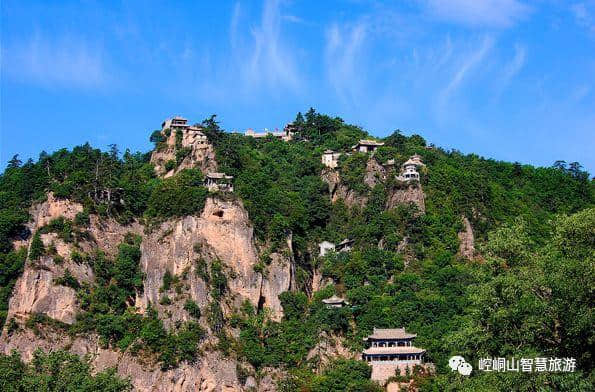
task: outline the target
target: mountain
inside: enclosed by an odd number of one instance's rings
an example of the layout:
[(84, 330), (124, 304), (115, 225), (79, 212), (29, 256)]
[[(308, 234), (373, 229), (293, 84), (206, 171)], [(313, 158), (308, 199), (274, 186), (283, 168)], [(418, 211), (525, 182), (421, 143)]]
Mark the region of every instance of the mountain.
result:
[[(420, 135), (405, 136), (399, 131), (378, 140), (360, 128), (310, 109), (280, 132), (265, 135), (228, 133), (219, 128), (215, 115), (193, 126), (176, 116), (150, 135), (155, 147), (150, 153), (120, 153), (115, 145), (107, 153), (86, 145), (49, 154), (42, 152), (38, 160), (21, 163), (15, 155), (0, 178), (0, 302), (3, 328), (0, 340), (0, 382), (4, 389), (184, 391), (315, 391), (440, 390), (589, 390), (593, 385), (593, 311), (595, 279), (595, 196), (593, 182), (577, 163), (557, 162), (549, 169), (496, 161), (428, 145)], [(394, 366), (382, 374), (359, 358), (375, 328), (404, 328), (424, 351), (424, 364), (396, 375)], [(575, 358), (575, 371), (517, 372), (483, 372), (474, 365), (484, 358)], [(461, 355), (476, 368), (468, 378), (450, 370), (448, 363), (452, 355)]]

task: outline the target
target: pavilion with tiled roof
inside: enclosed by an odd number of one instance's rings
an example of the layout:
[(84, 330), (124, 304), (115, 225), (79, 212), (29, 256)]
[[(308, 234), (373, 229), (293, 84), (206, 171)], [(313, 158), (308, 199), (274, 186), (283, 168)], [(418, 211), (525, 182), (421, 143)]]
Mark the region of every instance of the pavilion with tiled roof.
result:
[(362, 359), (368, 362), (399, 362), (415, 364), (422, 364), (425, 349), (413, 347), (413, 339), (418, 335), (409, 333), (404, 328), (384, 329), (374, 328), (373, 333), (364, 339), (368, 344), (368, 348), (362, 352)]

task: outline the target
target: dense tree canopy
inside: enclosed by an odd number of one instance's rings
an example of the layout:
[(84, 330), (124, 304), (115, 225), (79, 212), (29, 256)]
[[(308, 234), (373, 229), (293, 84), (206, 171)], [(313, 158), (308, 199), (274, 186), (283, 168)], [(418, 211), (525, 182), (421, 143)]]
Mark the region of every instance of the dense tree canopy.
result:
[(93, 392), (122, 392), (132, 390), (130, 382), (121, 378), (116, 375), (115, 369), (110, 369), (94, 374), (89, 363), (77, 356), (63, 351), (57, 351), (46, 354), (39, 350), (35, 352), (32, 361), (28, 364), (23, 363), (18, 353), (14, 352), (10, 355), (0, 354), (0, 388), (6, 392), (29, 391), (40, 391), (57, 392), (70, 391)]
[[(213, 299), (207, 317), (225, 347), (224, 325), (232, 324), (239, 329), (239, 338), (232, 343), (239, 357), (259, 370), (270, 365), (291, 370), (281, 385), (284, 390), (340, 391), (374, 391), (378, 388), (368, 381), (370, 368), (362, 362), (341, 360), (322, 365), (320, 358), (311, 354), (324, 337), (336, 336), (349, 348), (361, 350), (364, 338), (374, 327), (404, 327), (418, 335), (416, 345), (427, 349), (426, 359), (437, 364), (437, 377), (413, 376), (415, 384), (423, 390), (537, 390), (546, 383), (556, 390), (587, 390), (593, 383), (593, 314), (595, 271), (595, 211), (593, 182), (577, 163), (557, 162), (549, 168), (496, 161), (430, 146), (420, 135), (406, 136), (399, 130), (385, 138), (373, 158), (365, 154), (342, 155), (339, 170), (342, 182), (367, 201), (365, 205), (330, 202), (327, 184), (321, 178), (321, 153), (327, 149), (346, 152), (361, 138), (372, 138), (363, 129), (311, 110), (294, 120), (295, 139), (288, 143), (271, 137), (257, 139), (221, 130), (214, 115), (200, 124), (215, 149), (219, 170), (234, 176), (235, 196), (241, 199), (249, 214), (259, 245), (267, 251), (286, 251), (287, 239), (291, 239), (297, 284), (296, 290), (280, 295), (284, 320), (272, 321), (265, 310), (245, 306), (226, 321), (217, 302), (226, 294), (226, 275), (220, 263), (214, 263), (201, 274), (210, 283)], [(147, 154), (125, 152), (121, 158), (115, 145), (105, 153), (86, 145), (49, 154), (42, 152), (37, 162), (22, 162), (15, 155), (0, 178), (0, 314), (4, 320), (10, 293), (25, 264), (51, 252), (38, 240), (41, 233), (52, 232), (76, 242), (78, 227), (87, 225), (90, 213), (126, 224), (136, 219), (148, 225), (159, 220), (201, 213), (207, 196), (199, 169), (186, 169), (167, 179), (157, 177)], [(130, 300), (143, 289), (139, 238), (129, 235), (112, 261), (100, 251), (79, 257), (91, 265), (97, 279), (93, 285), (80, 284), (65, 274), (58, 283), (77, 288), (83, 310), (71, 333), (97, 332), (105, 345), (138, 352), (144, 350), (158, 356), (163, 369), (196, 359), (204, 332), (194, 320), (168, 331), (151, 308), (144, 317), (131, 311)], [(482, 356), (575, 356), (578, 372), (568, 375), (479, 374), (464, 379), (451, 374), (445, 363), (454, 353), (475, 361)], [(369, 158), (383, 164), (393, 158), (397, 168), (413, 154), (420, 154), (426, 166), (419, 179), (425, 194), (426, 213), (404, 203), (387, 210), (387, 197), (399, 186), (392, 178), (371, 188), (363, 182)], [(84, 210), (74, 221), (56, 221), (35, 233), (27, 232), (28, 207), (46, 197), (47, 192), (82, 203)], [(480, 259), (467, 261), (457, 253), (463, 216), (472, 224)], [(2, 357), (2, 366), (32, 379), (44, 373), (43, 366), (24, 365), (17, 357)], [(323, 240), (337, 242), (347, 238), (354, 240), (353, 251), (318, 257), (317, 243)], [(347, 297), (350, 307), (328, 310), (320, 301), (336, 293)], [(316, 272), (333, 283), (313, 294), (310, 283)], [(13, 249), (12, 240), (31, 239), (31, 249)], [(195, 303), (187, 302), (184, 307), (196, 320), (202, 315)], [(107, 373), (97, 375), (103, 382), (121, 384)], [(154, 132), (150, 137), (158, 149), (164, 136)], [(258, 271), (265, 272), (267, 259), (264, 255)], [(76, 362), (74, 358), (60, 356), (59, 361)]]

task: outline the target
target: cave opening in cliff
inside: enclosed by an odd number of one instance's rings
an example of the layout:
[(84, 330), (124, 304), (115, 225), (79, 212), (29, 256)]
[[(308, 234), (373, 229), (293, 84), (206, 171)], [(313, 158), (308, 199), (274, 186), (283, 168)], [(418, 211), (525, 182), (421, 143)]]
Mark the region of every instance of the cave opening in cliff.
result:
[(266, 302), (266, 297), (261, 295), (259, 298), (257, 310), (257, 313), (260, 313), (264, 308), (264, 306)]
[(217, 211), (213, 212), (213, 215), (218, 217), (222, 218), (224, 214), (223, 210), (215, 210)]

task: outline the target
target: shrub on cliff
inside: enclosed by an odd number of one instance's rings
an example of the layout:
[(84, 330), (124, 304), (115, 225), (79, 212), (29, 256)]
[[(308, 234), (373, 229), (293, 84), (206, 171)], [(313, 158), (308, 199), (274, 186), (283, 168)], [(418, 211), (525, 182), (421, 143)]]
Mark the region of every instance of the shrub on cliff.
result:
[(155, 217), (164, 218), (188, 215), (201, 214), (208, 192), (203, 186), (203, 177), (200, 171), (196, 169), (184, 169), (174, 176), (164, 180), (154, 188), (148, 201), (146, 214), (150, 217)]
[(20, 355), (14, 351), (11, 355), (0, 354), (0, 385), (4, 391), (42, 391), (55, 392), (70, 391), (93, 392), (111, 392), (132, 391), (130, 381), (123, 379), (117, 375), (115, 369), (111, 368), (94, 374), (88, 361), (82, 359), (76, 355), (63, 351), (58, 351), (47, 353), (37, 350), (34, 354), (32, 361), (27, 364), (22, 361)]

